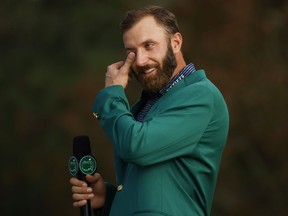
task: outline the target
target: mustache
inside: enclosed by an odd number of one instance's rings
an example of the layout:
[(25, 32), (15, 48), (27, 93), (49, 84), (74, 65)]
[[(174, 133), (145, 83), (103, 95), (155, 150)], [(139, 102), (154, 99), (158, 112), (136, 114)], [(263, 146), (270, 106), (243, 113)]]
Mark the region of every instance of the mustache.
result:
[(144, 66), (139, 66), (134, 69), (139, 73), (143, 73), (147, 70), (151, 69), (152, 68), (158, 68), (158, 64), (148, 64)]

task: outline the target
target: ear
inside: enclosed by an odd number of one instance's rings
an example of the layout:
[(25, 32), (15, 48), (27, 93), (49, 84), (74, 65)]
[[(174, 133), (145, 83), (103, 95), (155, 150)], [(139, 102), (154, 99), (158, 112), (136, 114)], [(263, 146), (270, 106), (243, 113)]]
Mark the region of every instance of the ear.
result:
[(182, 42), (183, 42), (182, 35), (178, 32), (174, 34), (171, 39), (171, 43), (172, 49), (174, 53), (175, 54), (181, 52)]

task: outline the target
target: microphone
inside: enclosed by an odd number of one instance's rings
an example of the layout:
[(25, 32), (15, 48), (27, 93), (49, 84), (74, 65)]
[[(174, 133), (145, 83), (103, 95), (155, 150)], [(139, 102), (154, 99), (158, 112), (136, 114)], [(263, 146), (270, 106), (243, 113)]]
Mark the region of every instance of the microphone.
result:
[[(86, 182), (86, 180), (85, 176), (87, 175), (91, 175), (95, 173), (97, 168), (97, 164), (96, 160), (91, 154), (91, 150), (89, 137), (85, 135), (80, 135), (82, 136), (78, 136), (74, 137), (73, 142), (73, 155), (69, 159), (68, 165), (69, 171), (71, 175), (77, 177), (78, 179)], [(91, 207), (90, 200), (87, 200), (87, 204), (85, 206), (81, 207), (80, 208), (80, 215), (83, 216), (91, 216)]]

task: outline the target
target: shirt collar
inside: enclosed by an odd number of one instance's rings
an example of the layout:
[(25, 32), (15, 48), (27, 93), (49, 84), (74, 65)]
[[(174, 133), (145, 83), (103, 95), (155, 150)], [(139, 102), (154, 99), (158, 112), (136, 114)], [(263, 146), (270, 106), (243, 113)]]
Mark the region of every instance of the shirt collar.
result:
[(196, 70), (194, 64), (190, 63), (191, 64), (186, 65), (179, 73), (170, 80), (166, 86), (159, 91), (160, 94), (163, 95), (167, 92), (175, 85), (181, 80), (187, 76), (195, 72)]

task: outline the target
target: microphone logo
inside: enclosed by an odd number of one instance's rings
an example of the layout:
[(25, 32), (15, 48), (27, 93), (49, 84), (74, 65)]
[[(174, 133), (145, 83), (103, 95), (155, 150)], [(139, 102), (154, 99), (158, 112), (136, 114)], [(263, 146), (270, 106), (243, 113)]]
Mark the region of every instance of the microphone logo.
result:
[(89, 175), (94, 174), (94, 171), (95, 173), (97, 167), (97, 163), (94, 157), (90, 155), (87, 155), (82, 158), (81, 159), (79, 164), (80, 168), (80, 171), (84, 174)]
[(76, 176), (79, 170), (78, 162), (76, 157), (75, 156), (71, 156), (69, 159), (68, 163), (68, 167), (69, 171), (72, 176)]
[(83, 157), (82, 157), (79, 163), (78, 162), (77, 158), (74, 156), (69, 157), (68, 166), (69, 171), (72, 176), (77, 176), (75, 175), (79, 174), (79, 170), (80, 170), (82, 174), (89, 175), (90, 175), (94, 174), (97, 168), (97, 163), (95, 158), (91, 155), (87, 155)]

